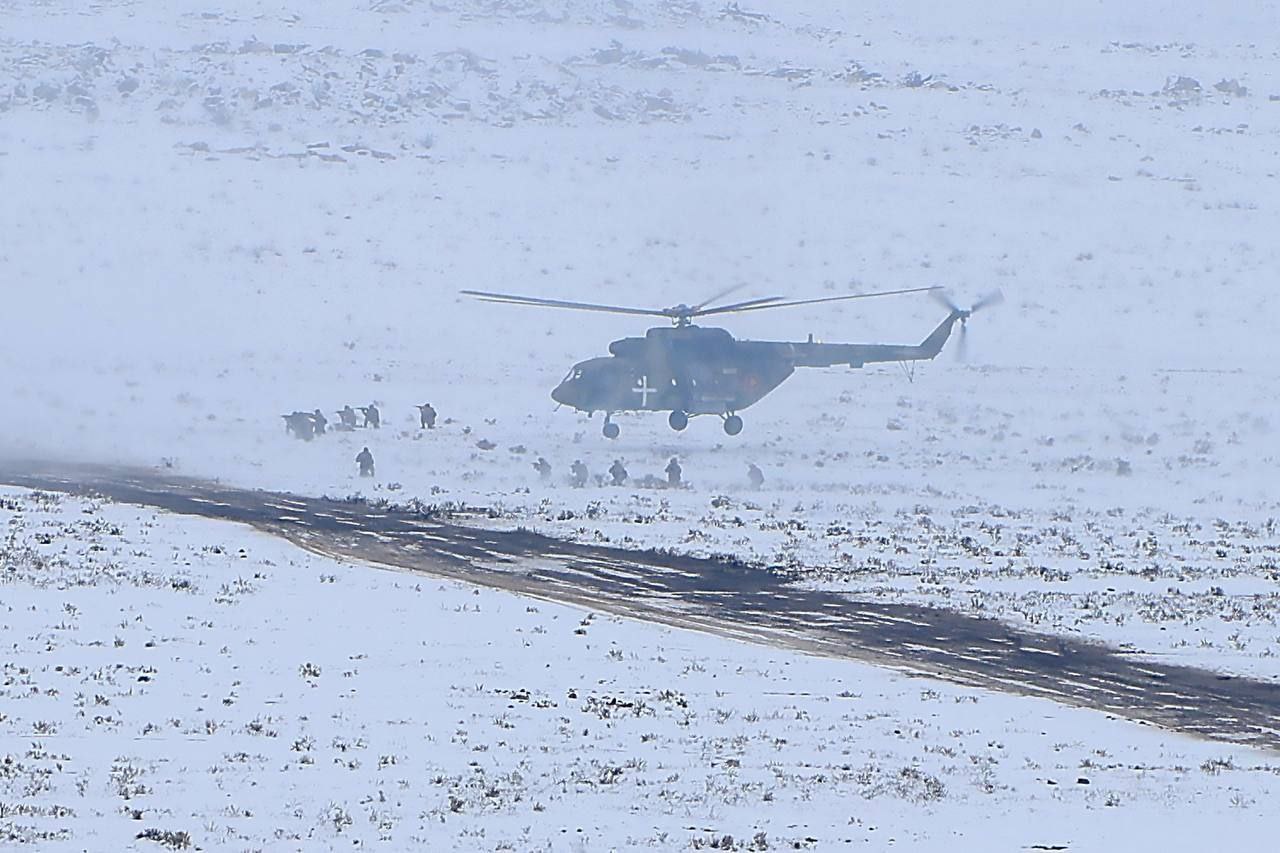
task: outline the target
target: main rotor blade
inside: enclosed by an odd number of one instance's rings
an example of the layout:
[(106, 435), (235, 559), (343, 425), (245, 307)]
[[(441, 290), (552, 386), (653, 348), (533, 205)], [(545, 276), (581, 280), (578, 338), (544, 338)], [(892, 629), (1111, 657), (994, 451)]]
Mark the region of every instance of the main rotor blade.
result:
[(644, 316), (668, 316), (664, 310), (644, 309), (541, 298), (472, 290), (461, 290), (460, 293), (473, 296), (483, 301), (508, 304), (569, 309)]
[(762, 307), (785, 298), (780, 296), (761, 298), (703, 310), (698, 310), (690, 316), (704, 316), (722, 313), (744, 310), (750, 307), (757, 306)]
[[(941, 289), (937, 287), (924, 287), (865, 293), (780, 302), (771, 300), (766, 304), (749, 305), (732, 309), (736, 312), (751, 311), (772, 308), (778, 308), (856, 299), (882, 296), (935, 291)], [(713, 313), (723, 313), (729, 309), (713, 309), (702, 314)]]
[(727, 288), (713, 296), (692, 307), (694, 311), (700, 311), (704, 308), (728, 295), (741, 289), (746, 286), (745, 283), (740, 283)]

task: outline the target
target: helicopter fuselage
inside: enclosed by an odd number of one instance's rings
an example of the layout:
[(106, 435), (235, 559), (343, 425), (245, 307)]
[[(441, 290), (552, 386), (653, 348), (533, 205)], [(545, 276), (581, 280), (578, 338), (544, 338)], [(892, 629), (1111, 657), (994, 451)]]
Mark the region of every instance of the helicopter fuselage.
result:
[(963, 319), (963, 312), (953, 312), (919, 345), (839, 344), (737, 340), (725, 329), (700, 327), (692, 324), (650, 328), (644, 337), (619, 338), (609, 345), (610, 355), (579, 362), (550, 395), (557, 402), (585, 412), (672, 411), (672, 426), (680, 430), (690, 415), (719, 415), (733, 420), (735, 413), (751, 406), (788, 379), (797, 367), (862, 366), (866, 363), (931, 359), (940, 351), (956, 321)]
[(785, 344), (736, 340), (723, 329), (688, 326), (676, 328), (654, 328), (644, 337), (623, 338), (609, 344), (610, 355), (581, 362), (551, 394), (556, 401), (586, 412), (655, 411), (681, 411), (687, 414), (728, 414), (751, 406), (793, 374), (794, 366), (785, 354)]

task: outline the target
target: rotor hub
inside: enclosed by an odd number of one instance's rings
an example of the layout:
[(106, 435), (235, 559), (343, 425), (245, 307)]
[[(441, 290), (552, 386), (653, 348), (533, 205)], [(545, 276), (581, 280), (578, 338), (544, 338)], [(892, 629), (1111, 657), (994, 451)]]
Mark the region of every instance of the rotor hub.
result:
[(681, 303), (681, 304), (664, 309), (662, 313), (667, 315), (675, 326), (682, 327), (689, 325), (693, 316), (698, 312), (698, 308)]

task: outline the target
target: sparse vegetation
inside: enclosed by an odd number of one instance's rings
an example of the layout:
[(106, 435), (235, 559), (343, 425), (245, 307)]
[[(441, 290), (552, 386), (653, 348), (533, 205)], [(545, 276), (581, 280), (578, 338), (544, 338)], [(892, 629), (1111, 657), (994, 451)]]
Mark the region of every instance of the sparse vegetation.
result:
[[(1143, 695), (1177, 709), (1198, 699), (1151, 683), (1107, 686), (1060, 659), (1056, 637), (1105, 641), (1131, 657), (1275, 677), (1280, 648), (1275, 380), (1265, 355), (1274, 313), (1274, 57), (1255, 3), (1194, 19), (1165, 10), (1073, 15), (1065, 28), (1042, 16), (830, 4), (482, 0), (140, 5), (110, 0), (93, 4), (7, 3), (0, 47), (0, 171), (15, 214), (7, 230), (0, 382), (10, 403), (2, 448), (139, 459), (126, 498), (173, 488), (175, 509), (244, 518), (235, 486), (270, 488), (271, 525), (305, 549), (237, 527), (44, 491), (0, 493), (0, 846), (206, 849), (753, 850), (993, 846), (1033, 849), (1106, 848), (1109, 818), (1120, 818), (1156, 850), (1178, 846), (1180, 825), (1229, 845), (1276, 800), (1275, 763), (1236, 745), (1188, 740), (1064, 707), (840, 661), (852, 646), (827, 632), (829, 592), (854, 598), (870, 633), (926, 604), (1014, 624), (1018, 655), (1045, 657), (1105, 705)], [(969, 324), (971, 361), (896, 365), (798, 378), (748, 412), (744, 434), (729, 441), (712, 414), (673, 434), (658, 416), (619, 415), (621, 441), (546, 400), (562, 370), (647, 321), (496, 309), (478, 326), (453, 289), (506, 283), (547, 296), (634, 305), (698, 299), (743, 280), (741, 297), (839, 295), (936, 282), (1006, 290), (1008, 305)], [(734, 334), (912, 342), (943, 316), (940, 306), (911, 298), (802, 308), (762, 326), (722, 318)], [(734, 589), (759, 588), (811, 628), (813, 658), (742, 642), (791, 630), (779, 620), (752, 638), (726, 619)], [(350, 395), (385, 407), (382, 427), (299, 443), (280, 433), (278, 410), (339, 406)], [(360, 563), (411, 543), (431, 572), (472, 564), (494, 584), (544, 583), (537, 601)], [(925, 639), (937, 649), (893, 644), (881, 660), (965, 680), (965, 645)], [(419, 537), (389, 541), (351, 519), (298, 517), (322, 493)], [(521, 530), (518, 553), (431, 531), (444, 521)], [(643, 552), (655, 565), (640, 573), (562, 540)], [(661, 629), (609, 615), (637, 603), (665, 610)], [(378, 457), (378, 477), (358, 479), (351, 459), (366, 441)], [(427, 395), (443, 410), (435, 429), (420, 429), (414, 408)], [(602, 471), (625, 455), (629, 487), (606, 487)], [(687, 482), (671, 489), (659, 472), (678, 453)], [(553, 603), (561, 595), (593, 600), (594, 616)], [(711, 576), (689, 571), (688, 555), (720, 559)], [(593, 473), (579, 489), (568, 483), (574, 457)], [(599, 569), (609, 581), (603, 595), (580, 581)], [(101, 489), (111, 474), (84, 468), (83, 480)]]
[(193, 846), (191, 837), (187, 831), (162, 830), (153, 828), (147, 828), (137, 834), (136, 839), (151, 841), (174, 850), (184, 850), (189, 849)]

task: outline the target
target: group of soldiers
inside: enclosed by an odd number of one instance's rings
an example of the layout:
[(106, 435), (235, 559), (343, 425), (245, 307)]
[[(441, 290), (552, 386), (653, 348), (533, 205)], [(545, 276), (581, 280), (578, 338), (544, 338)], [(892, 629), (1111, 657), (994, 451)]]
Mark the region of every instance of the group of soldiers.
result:
[[(301, 440), (309, 441), (318, 436), (326, 434), (330, 423), (321, 409), (317, 408), (311, 412), (297, 411), (280, 416), (285, 420), (286, 432)], [(372, 402), (368, 406), (352, 407), (348, 404), (336, 411), (339, 421), (331, 427), (336, 431), (350, 432), (362, 428), (380, 429), (381, 424), (381, 413), (376, 404)], [(420, 424), (423, 429), (435, 429), (438, 413), (429, 402), (418, 406)], [(357, 416), (358, 411), (363, 420)]]
[[(286, 432), (301, 440), (310, 441), (315, 437), (326, 434), (330, 423), (321, 409), (317, 408), (311, 412), (297, 411), (281, 416), (285, 420)], [(375, 403), (371, 403), (366, 407), (358, 407), (354, 410), (349, 404), (336, 412), (340, 420), (331, 428), (336, 431), (353, 431), (359, 428), (380, 428), (381, 419), (380, 412)], [(363, 417), (363, 424), (359, 424), (356, 412), (357, 408)]]
[[(348, 404), (336, 412), (339, 421), (331, 427), (322, 410), (316, 407), (312, 412), (296, 411), (282, 416), (285, 422), (286, 432), (303, 441), (311, 441), (317, 436), (325, 435), (329, 429), (342, 432), (350, 432), (360, 429), (381, 429), (381, 413), (376, 403), (372, 402), (367, 406), (353, 407)], [(375, 462), (370, 450), (366, 445), (355, 458), (361, 477), (373, 477), (375, 473)], [(438, 413), (429, 402), (417, 406), (421, 429), (435, 429)]]
[[(367, 406), (353, 407), (346, 405), (336, 412), (340, 421), (331, 427), (329, 421), (319, 407), (311, 412), (297, 411), (282, 416), (288, 433), (301, 440), (310, 441), (317, 436), (323, 435), (331, 428), (336, 431), (348, 432), (363, 428), (379, 429), (381, 425), (381, 413), (376, 404), (372, 402)], [(683, 484), (683, 470), (678, 458), (672, 456), (664, 469), (667, 488), (680, 488)], [(570, 484), (577, 488), (587, 487), (591, 473), (581, 459), (575, 459), (570, 468)], [(361, 476), (374, 477), (375, 465), (371, 451), (366, 445), (355, 458)], [(430, 402), (417, 406), (421, 429), (432, 429), (436, 427), (438, 414)], [(621, 459), (615, 459), (607, 471), (613, 486), (624, 486), (630, 475)], [(545, 457), (539, 456), (532, 466), (544, 483), (551, 480), (552, 466)], [(764, 482), (763, 471), (754, 463), (748, 465), (747, 478), (752, 488), (760, 489)], [(654, 481), (649, 476), (645, 481)]]
[[(570, 468), (570, 484), (576, 488), (586, 487), (590, 479), (590, 472), (581, 459), (575, 459)], [(680, 488), (683, 484), (683, 470), (677, 457), (672, 457), (665, 468), (667, 488)], [(621, 486), (627, 482), (629, 474), (621, 459), (615, 459), (608, 470), (612, 485)], [(754, 463), (749, 463), (747, 477), (752, 488), (757, 489), (761, 488), (764, 482), (763, 471)], [(541, 455), (532, 465), (544, 482), (550, 481), (552, 471), (551, 464)]]
[[(579, 459), (575, 459), (570, 468), (570, 483), (578, 489), (588, 485), (589, 472), (585, 464)], [(679, 488), (682, 484), (683, 469), (676, 457), (672, 457), (664, 470), (667, 476), (666, 484), (668, 488)], [(608, 470), (613, 486), (623, 486), (630, 476), (621, 459), (615, 459)], [(355, 459), (359, 467), (361, 476), (374, 476), (374, 458), (366, 445)], [(532, 466), (543, 482), (550, 482), (553, 467), (545, 457), (539, 456)], [(764, 476), (760, 468), (754, 463), (750, 463), (748, 469), (748, 479), (752, 488), (758, 489), (763, 485)]]
[[(676, 457), (671, 457), (664, 471), (667, 476), (666, 484), (667, 488), (679, 488), (682, 484), (683, 469)], [(585, 487), (589, 480), (589, 471), (581, 459), (575, 459), (570, 468), (570, 483), (577, 488)], [(621, 459), (615, 459), (608, 470), (613, 486), (623, 486), (628, 479), (629, 474)], [(355, 459), (359, 467), (361, 476), (374, 476), (374, 458), (366, 445)], [(553, 467), (545, 457), (539, 456), (532, 466), (543, 482), (550, 482)], [(748, 479), (752, 487), (758, 490), (764, 483), (764, 474), (755, 463), (750, 463), (748, 469)]]

